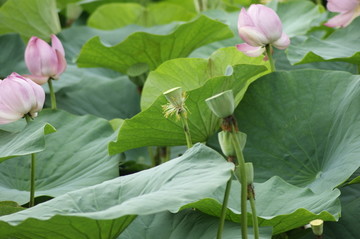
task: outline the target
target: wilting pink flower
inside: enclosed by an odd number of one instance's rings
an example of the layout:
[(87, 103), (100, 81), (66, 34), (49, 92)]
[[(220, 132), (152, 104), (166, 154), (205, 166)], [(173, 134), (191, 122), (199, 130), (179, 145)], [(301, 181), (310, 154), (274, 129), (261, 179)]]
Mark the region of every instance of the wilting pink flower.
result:
[(327, 22), (323, 25), (325, 25), (329, 27), (345, 27), (349, 25), (356, 17), (360, 16), (360, 0), (328, 0), (327, 5), (327, 9), (332, 12), (340, 12), (340, 14), (332, 18)]
[(65, 54), (64, 49), (59, 39), (55, 35), (51, 35), (51, 46), (43, 40), (36, 37), (31, 37), (26, 48), (25, 53), (25, 62), (28, 68), (32, 75), (28, 75), (33, 81), (39, 84), (43, 84), (47, 82), (50, 77), (56, 79), (58, 78), (61, 73), (63, 73), (66, 68), (67, 64), (65, 58)]
[(290, 39), (282, 30), (282, 24), (280, 19), (276, 13), (272, 9), (260, 4), (254, 4), (249, 7), (247, 11), (242, 7), (238, 20), (238, 31), (239, 35), (246, 43), (236, 45), (237, 49), (241, 51), (245, 54), (253, 57), (260, 56), (265, 50), (265, 46), (270, 44), (276, 47), (276, 48), (283, 49), (287, 48), (290, 43)]
[(42, 87), (35, 83), (31, 80), (21, 76), (17, 73), (13, 73), (3, 80), (0, 80), (0, 124), (4, 124), (8, 123), (13, 122), (23, 117), (28, 114), (32, 117), (36, 117), (38, 112), (42, 109), (45, 99), (45, 93)]

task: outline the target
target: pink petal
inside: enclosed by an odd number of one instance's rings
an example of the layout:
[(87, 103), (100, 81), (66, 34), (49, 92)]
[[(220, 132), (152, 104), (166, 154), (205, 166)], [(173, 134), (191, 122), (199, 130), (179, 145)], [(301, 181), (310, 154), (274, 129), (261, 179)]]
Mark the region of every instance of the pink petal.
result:
[(281, 36), (281, 38), (276, 41), (272, 43), (272, 45), (279, 49), (283, 49), (287, 48), (290, 44), (290, 40), (286, 33), (283, 32)]
[(332, 18), (324, 24), (325, 26), (332, 27), (345, 27), (350, 24), (354, 17), (354, 12), (352, 11), (350, 12), (342, 13)]
[(5, 124), (13, 122), (18, 120), (24, 116), (22, 114), (17, 112), (10, 109), (5, 105), (1, 103), (2, 101), (2, 97), (0, 96), (0, 124)]
[(57, 50), (56, 49), (57, 60), (58, 64), (57, 73), (54, 77), (54, 78), (58, 78), (60, 74), (62, 74), (65, 70), (67, 66), (67, 63), (65, 58), (63, 54)]
[(36, 116), (38, 111), (42, 109), (45, 99), (45, 93), (41, 86), (38, 85), (31, 80), (21, 76), (16, 73), (13, 73), (0, 82), (0, 124), (4, 124), (18, 120), (26, 114), (30, 113), (32, 116)]
[(267, 38), (269, 43), (273, 43), (272, 42), (277, 40), (281, 37), (282, 31), (282, 24), (280, 19), (274, 10), (270, 8), (260, 4), (254, 4), (249, 7), (248, 12), (258, 31), (263, 33)]
[(251, 18), (246, 11), (245, 8), (242, 8), (239, 15), (238, 20), (238, 28), (243, 27), (254, 27), (255, 25), (252, 20)]
[(327, 9), (332, 12), (340, 12), (342, 13), (355, 10), (355, 9), (360, 3), (358, 0), (328, 0), (327, 5)]
[(52, 43), (52, 48), (59, 51), (63, 56), (65, 56), (65, 52), (63, 46), (61, 42), (56, 36), (57, 35), (52, 34), (54, 35), (51, 35)]
[(30, 109), (30, 114), (34, 117), (38, 116), (36, 115), (37, 112), (42, 110), (45, 100), (45, 93), (42, 87), (39, 85), (33, 82), (32, 80), (28, 79), (25, 78), (25, 79), (32, 88), (33, 92), (35, 96), (35, 100), (33, 103), (31, 111)]
[(48, 82), (49, 77), (48, 76), (44, 76), (28, 75), (22, 75), (25, 77), (30, 79), (36, 83), (40, 85), (42, 85)]
[(40, 75), (41, 73), (41, 60), (37, 47), (37, 41), (39, 40), (41, 40), (36, 37), (31, 37), (29, 41), (25, 50), (25, 62), (30, 72), (35, 75)]
[(242, 27), (238, 29), (239, 32), (239, 36), (248, 44), (255, 47), (262, 46), (263, 46), (269, 43), (269, 42), (266, 36), (261, 32), (259, 32), (257, 28), (253, 27)]
[(13, 73), (4, 79), (1, 85), (2, 104), (9, 109), (22, 115), (26, 114), (32, 109), (33, 103), (36, 99), (32, 89), (31, 85), (29, 85), (25, 79), (16, 73)]
[(238, 50), (251, 57), (256, 57), (261, 55), (265, 51), (265, 47), (254, 47), (245, 43), (241, 44), (235, 45)]
[(34, 74), (32, 75), (51, 76), (56, 75), (57, 71), (57, 64), (58, 64), (55, 50), (48, 44), (44, 41), (40, 39), (39, 38), (36, 45), (39, 56), (41, 60), (41, 74)]

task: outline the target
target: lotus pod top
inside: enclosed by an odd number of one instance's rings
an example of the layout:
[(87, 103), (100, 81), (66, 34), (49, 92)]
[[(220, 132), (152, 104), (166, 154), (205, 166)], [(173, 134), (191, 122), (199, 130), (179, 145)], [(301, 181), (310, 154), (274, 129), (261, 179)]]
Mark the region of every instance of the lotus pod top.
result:
[(225, 118), (232, 115), (234, 113), (235, 107), (235, 103), (233, 94), (232, 90), (228, 90), (213, 96), (205, 100), (208, 106), (215, 115), (220, 118)]

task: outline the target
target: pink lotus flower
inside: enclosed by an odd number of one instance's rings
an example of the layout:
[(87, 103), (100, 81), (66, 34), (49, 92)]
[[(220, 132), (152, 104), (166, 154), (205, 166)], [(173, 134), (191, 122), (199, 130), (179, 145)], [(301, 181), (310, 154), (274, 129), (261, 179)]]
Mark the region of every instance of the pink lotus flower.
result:
[(327, 9), (332, 12), (340, 12), (340, 14), (332, 18), (327, 22), (323, 25), (325, 25), (329, 27), (345, 27), (349, 25), (356, 17), (360, 16), (360, 0), (328, 0), (327, 5)]
[(242, 7), (238, 20), (238, 31), (239, 35), (246, 43), (236, 45), (237, 49), (241, 51), (245, 54), (252, 57), (257, 57), (264, 53), (265, 47), (270, 44), (276, 47), (276, 48), (283, 49), (287, 48), (290, 43), (290, 39), (282, 30), (282, 24), (280, 19), (276, 13), (272, 9), (260, 4), (252, 4), (247, 11)]
[(32, 117), (36, 117), (38, 112), (42, 109), (45, 99), (45, 93), (42, 87), (35, 83), (31, 80), (21, 76), (17, 73), (13, 73), (3, 80), (0, 80), (0, 124), (6, 124), (17, 120), (23, 117), (28, 114)]
[(40, 85), (46, 83), (50, 77), (56, 79), (58, 78), (61, 73), (63, 73), (66, 68), (67, 64), (65, 58), (65, 54), (64, 49), (59, 39), (55, 35), (51, 35), (52, 42), (52, 46), (51, 46), (43, 40), (36, 37), (31, 37), (26, 48), (25, 53), (25, 62), (28, 68), (32, 75), (27, 76), (35, 82)]

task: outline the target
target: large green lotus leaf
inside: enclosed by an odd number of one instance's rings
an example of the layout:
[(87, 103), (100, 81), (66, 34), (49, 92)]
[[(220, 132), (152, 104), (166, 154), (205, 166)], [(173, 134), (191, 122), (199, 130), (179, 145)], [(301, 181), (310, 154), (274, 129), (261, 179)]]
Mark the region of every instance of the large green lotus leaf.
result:
[(85, 79), (76, 86), (64, 88), (57, 93), (57, 97), (58, 107), (71, 113), (80, 115), (89, 114), (108, 119), (119, 118), (125, 119), (126, 118), (130, 118), (137, 114), (140, 110), (139, 103), (140, 105), (140, 95), (135, 85), (126, 77), (122, 77), (115, 80), (109, 80), (99, 81), (99, 79)]
[[(76, 88), (82, 85), (85, 87), (94, 82), (98, 82), (99, 83), (103, 82), (116, 81), (120, 79), (119, 73), (106, 69), (102, 68), (98, 68), (88, 69), (85, 70), (80, 68), (73, 64), (68, 64), (66, 71), (62, 74), (58, 80), (53, 81), (53, 88), (56, 93), (62, 89), (66, 88), (70, 89), (72, 87)], [(46, 93), (49, 93), (48, 85), (46, 83), (43, 87)]]
[(209, 59), (195, 59), (185, 58), (170, 60), (161, 65), (154, 71), (149, 74), (144, 86), (141, 99), (141, 105), (142, 109), (146, 109), (164, 92), (172, 88), (180, 86), (182, 87), (184, 91), (189, 91), (200, 87), (204, 85), (206, 81), (212, 78), (226, 75), (226, 71), (228, 67), (240, 64), (247, 64), (268, 66), (268, 63), (262, 60), (263, 57), (258, 57), (250, 58), (245, 55), (234, 47), (229, 47), (220, 49), (213, 53)]
[(185, 8), (189, 11), (194, 12), (196, 13), (197, 11), (195, 8), (194, 1), (192, 0), (163, 0), (166, 2), (179, 5)]
[(178, 5), (166, 3), (159, 3), (151, 4), (146, 7), (135, 3), (114, 3), (103, 5), (95, 10), (88, 19), (87, 24), (91, 27), (106, 30), (110, 30), (120, 28), (127, 25), (134, 24), (147, 27), (157, 25), (167, 24), (174, 21), (190, 21), (195, 15), (195, 14)]
[(2, 79), (14, 72), (21, 74), (27, 73), (27, 69), (25, 65), (24, 58), (24, 54), (25, 46), (19, 35), (15, 34), (9, 34), (5, 35), (0, 35), (0, 46), (1, 50), (0, 61), (0, 78)]
[(11, 201), (0, 201), (0, 216), (11, 214), (22, 210), (27, 209), (22, 207), (15, 202)]
[[(115, 157), (109, 157), (107, 151), (107, 142), (113, 138), (114, 133), (108, 121), (91, 116), (75, 116), (62, 111), (43, 110), (35, 120), (39, 122), (50, 122), (57, 130), (57, 132), (46, 136), (46, 150), (36, 154), (36, 177), (35, 181), (36, 191), (36, 196), (45, 195), (55, 197), (70, 191), (97, 184), (118, 176), (118, 159)], [(0, 165), (0, 201), (11, 200), (23, 204), (29, 201), (29, 175), (30, 159), (26, 160), (23, 156), (4, 161)]]
[(314, 3), (310, 1), (294, 0), (296, 1), (290, 1), (282, 3), (278, 3), (276, 7), (276, 11), (280, 18), (282, 22), (283, 26), (283, 31), (290, 37), (306, 34), (312, 27), (320, 25), (325, 19), (325, 15), (324, 8), (320, 5)]
[[(341, 195), (340, 197), (342, 209), (342, 213), (340, 218), (338, 222), (324, 222), (324, 233), (323, 238), (334, 239), (344, 238), (349, 239), (358, 239), (359, 223), (358, 218), (360, 214), (360, 185), (352, 185), (342, 188), (341, 189)], [(296, 237), (303, 239), (311, 239), (315, 238), (310, 228), (309, 228), (303, 237)]]
[[(318, 218), (327, 221), (334, 221), (339, 219), (341, 210), (340, 203), (338, 199), (340, 192), (338, 189), (321, 193), (314, 193), (309, 189), (297, 187), (287, 183), (279, 177), (276, 176), (263, 183), (255, 183), (256, 203), (256, 207), (259, 224), (261, 226), (273, 226), (273, 234), (276, 234), (296, 228), (305, 225), (310, 221)], [(215, 192), (211, 197), (186, 206), (189, 207), (194, 207), (205, 213), (216, 216), (220, 215), (224, 193), (225, 186)], [(227, 215), (227, 219), (236, 222), (240, 222), (240, 185), (237, 181), (233, 181), (229, 201)], [(249, 225), (252, 222), (250, 205), (248, 205), (248, 215)]]
[(67, 8), (65, 7), (69, 4), (77, 3), (81, 1), (82, 0), (56, 0), (57, 7), (60, 9), (62, 9)]
[(358, 232), (359, 228), (358, 227), (359, 223), (358, 221), (358, 217), (360, 213), (360, 185), (358, 184), (356, 185), (352, 185), (341, 189), (341, 195), (342, 215), (338, 223), (329, 222), (331, 223), (325, 223), (325, 227), (324, 230), (325, 234), (325, 238), (334, 239), (341, 238), (354, 239), (358, 239)]
[(360, 143), (359, 139), (360, 131), (358, 110), (360, 106), (360, 93), (359, 89), (360, 77), (345, 72), (312, 70), (300, 70), (288, 72), (278, 72), (267, 75), (256, 81), (248, 90), (246, 95), (235, 112), (241, 130), (247, 134), (247, 143), (244, 151), (245, 159), (252, 161), (257, 169), (256, 176), (258, 180), (265, 180), (275, 175), (279, 175), (290, 183), (299, 186), (307, 186), (316, 192), (320, 192), (332, 189), (349, 178), (360, 165), (359, 157), (360, 153)]
[(277, 70), (289, 70), (310, 69), (335, 70), (338, 71), (347, 71), (353, 74), (357, 74), (358, 70), (357, 69), (357, 65), (348, 63), (346, 62), (336, 61), (314, 62), (305, 64), (295, 65), (291, 65), (285, 53), (285, 51), (276, 49), (274, 49), (274, 53), (273, 56), (275, 61), (276, 69)]
[(59, 19), (56, 7), (56, 2), (52, 0), (8, 0), (0, 9), (0, 30), (2, 26), (8, 29), (8, 32), (15, 32), (20, 34), (23, 38), (28, 39), (32, 36), (36, 36), (41, 38), (45, 40), (49, 40), (51, 34), (57, 34), (61, 29)]
[(68, 193), (24, 211), (6, 216), (0, 217), (0, 238), (19, 237), (20, 235), (25, 238), (96, 238), (116, 238), (131, 222), (138, 215), (148, 215), (166, 211), (177, 212), (183, 206), (208, 196), (230, 178), (233, 165), (225, 161), (223, 157), (213, 150), (201, 144), (197, 144), (182, 156), (172, 160), (157, 167), (134, 174), (113, 179), (97, 185)]
[(178, 23), (176, 29), (174, 29), (175, 24), (165, 25), (157, 29), (172, 30), (164, 32), (160, 35), (151, 34), (143, 32), (137, 32), (132, 34), (120, 43), (114, 46), (106, 46), (102, 44), (99, 37), (92, 38), (84, 45), (81, 51), (77, 62), (80, 67), (102, 67), (112, 69), (119, 72), (126, 73), (129, 67), (137, 63), (144, 63), (148, 64), (150, 70), (154, 69), (166, 60), (188, 56), (194, 49), (212, 42), (227, 38), (232, 36), (231, 30), (224, 24), (202, 15), (193, 21), (182, 24)]
[[(219, 222), (219, 218), (213, 217), (191, 209), (183, 210), (176, 214), (173, 214), (169, 212), (164, 212), (156, 214), (137, 217), (132, 223), (118, 238), (119, 239), (148, 238), (167, 239), (178, 239), (182, 238), (191, 239), (215, 239), (217, 232)], [(240, 225), (236, 223), (225, 221), (225, 223), (222, 238), (227, 239), (241, 239), (241, 234)], [(260, 239), (270, 239), (272, 235), (272, 230), (269, 228), (260, 228)], [(253, 238), (253, 232), (251, 227), (248, 231), (249, 238)]]
[[(219, 129), (221, 120), (214, 115), (205, 103), (205, 99), (226, 90), (233, 89), (237, 105), (247, 89), (248, 85), (267, 70), (266, 66), (246, 65), (236, 65), (234, 68), (234, 73), (230, 76), (217, 77), (209, 80), (201, 87), (187, 92), (186, 106), (189, 110), (188, 119), (189, 126), (193, 143), (205, 141)], [(149, 146), (166, 146), (185, 145), (186, 142), (182, 125), (180, 121), (176, 121), (175, 117), (165, 118), (162, 110), (162, 106), (168, 103), (162, 94), (156, 100), (150, 107), (138, 114), (132, 118), (125, 121), (119, 131), (117, 141), (109, 143), (109, 154), (114, 154), (138, 147)], [(180, 86), (187, 85), (189, 79), (185, 78)]]
[(8, 132), (0, 129), (0, 163), (6, 160), (17, 156), (28, 155), (42, 151), (45, 149), (45, 139), (44, 135), (50, 134), (56, 131), (54, 127), (48, 123), (42, 122), (34, 121), (28, 123), (21, 131), (17, 132)]
[(179, 23), (175, 21), (174, 23), (158, 26), (150, 27), (146, 27), (135, 25), (129, 25), (118, 29), (112, 30), (101, 30), (93, 28), (86, 26), (82, 26), (74, 25), (69, 28), (65, 29), (59, 34), (59, 38), (62, 42), (66, 53), (67, 60), (73, 63), (75, 62), (79, 54), (81, 49), (86, 42), (91, 38), (98, 36), (101, 38), (101, 42), (105, 45), (115, 45), (124, 40), (130, 35), (136, 32), (143, 32), (161, 35), (174, 30), (174, 29)]
[(357, 39), (359, 38), (360, 34), (360, 18), (356, 18), (350, 25), (345, 28), (339, 29), (333, 32), (331, 35), (324, 39), (314, 36), (310, 36), (306, 39), (300, 38), (294, 39), (292, 43), (288, 49), (287, 54), (289, 61), (293, 64), (301, 64), (313, 62), (326, 61), (343, 61), (355, 64), (358, 64), (360, 61), (360, 46)]
[[(139, 3), (139, 0), (81, 0), (79, 3), (84, 10), (90, 13), (93, 13), (96, 9), (105, 4), (114, 3)], [(141, 4), (145, 4), (152, 0), (145, 0), (140, 2)]]

